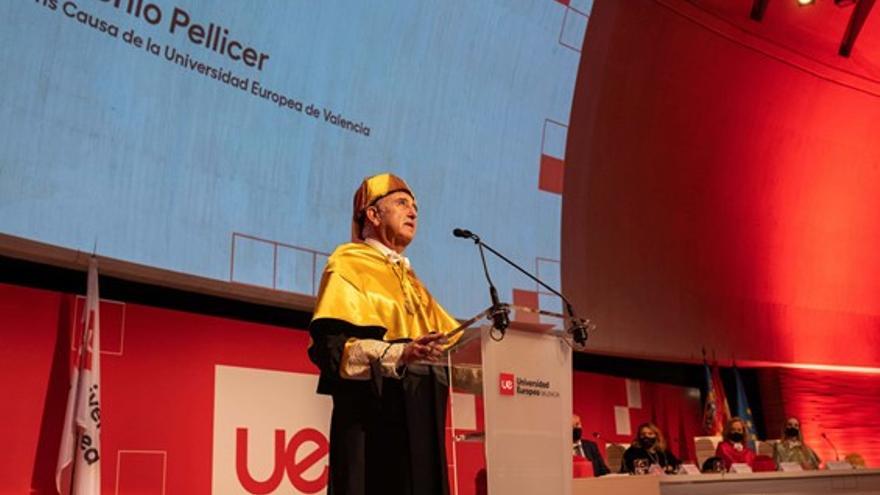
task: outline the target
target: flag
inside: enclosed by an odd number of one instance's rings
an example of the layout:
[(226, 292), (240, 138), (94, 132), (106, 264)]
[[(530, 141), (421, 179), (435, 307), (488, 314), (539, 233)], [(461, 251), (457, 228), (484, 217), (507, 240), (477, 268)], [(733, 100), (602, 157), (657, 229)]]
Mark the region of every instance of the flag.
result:
[(749, 439), (748, 446), (754, 451), (756, 450), (755, 439), (755, 429), (751, 410), (749, 406), (748, 401), (739, 371), (734, 362), (734, 370), (736, 390), (736, 416), (740, 417), (745, 424)]
[(718, 368), (717, 361), (712, 367), (712, 380), (715, 391), (718, 410), (719, 421), (723, 428), (723, 427), (731, 417), (730, 409), (722, 379), (721, 379), (719, 367)]
[(101, 424), (100, 383), (100, 330), (97, 261), (94, 257), (90, 260), (88, 275), (87, 294), (80, 330), (80, 345), (71, 354), (71, 380), (56, 473), (56, 487), (59, 493), (77, 495), (99, 495), (101, 490), (100, 461), (100, 428)]
[(716, 435), (720, 433), (719, 426), (716, 422), (717, 416), (717, 406), (716, 397), (712, 381), (712, 376), (707, 362), (704, 359), (704, 377), (706, 385), (706, 392), (704, 400), (704, 405), (702, 425), (704, 432), (708, 435)]
[(706, 392), (703, 415), (703, 429), (707, 435), (720, 435), (730, 414), (723, 386), (717, 366), (711, 371), (708, 363), (704, 358), (704, 374), (706, 385)]

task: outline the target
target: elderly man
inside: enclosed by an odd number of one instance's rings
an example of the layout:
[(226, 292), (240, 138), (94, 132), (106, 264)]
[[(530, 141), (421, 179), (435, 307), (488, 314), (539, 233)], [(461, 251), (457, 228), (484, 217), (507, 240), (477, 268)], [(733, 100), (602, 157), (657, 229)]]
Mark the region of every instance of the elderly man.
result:
[(446, 342), (443, 334), (457, 327), (457, 322), (443, 310), (417, 278), (403, 252), (413, 239), (417, 231), (418, 207), (412, 190), (402, 179), (387, 173), (365, 179), (355, 194), (352, 221), (352, 242), (339, 246), (330, 257), (323, 275), (316, 309), (310, 326), (311, 344), (308, 355), (321, 371), (317, 392), (333, 397), (330, 440), (330, 495), (375, 494), (391, 495), (400, 494), (427, 495), (448, 493), (444, 434), (447, 391), (443, 370), (417, 363), (438, 359)]

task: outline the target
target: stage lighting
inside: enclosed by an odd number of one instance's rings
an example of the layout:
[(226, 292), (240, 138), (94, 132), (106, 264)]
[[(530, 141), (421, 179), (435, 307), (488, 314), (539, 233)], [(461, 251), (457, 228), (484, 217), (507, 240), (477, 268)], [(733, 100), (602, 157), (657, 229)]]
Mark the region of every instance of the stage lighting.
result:
[(806, 6), (811, 5), (815, 3), (815, 0), (797, 0), (798, 5), (801, 6)]

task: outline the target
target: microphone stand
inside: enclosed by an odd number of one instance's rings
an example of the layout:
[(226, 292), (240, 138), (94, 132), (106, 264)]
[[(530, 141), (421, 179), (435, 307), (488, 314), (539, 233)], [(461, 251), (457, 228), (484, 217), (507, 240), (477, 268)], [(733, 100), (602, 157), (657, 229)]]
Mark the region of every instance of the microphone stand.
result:
[[(483, 256), (483, 248), (489, 251), (502, 260), (561, 299), (565, 304), (565, 308), (571, 325), (567, 331), (572, 335), (574, 341), (581, 346), (585, 346), (588, 339), (588, 325), (586, 321), (580, 318), (576, 317), (572, 304), (562, 293), (551, 287), (535, 276), (481, 240), (480, 237), (468, 230), (458, 228), (453, 230), (453, 235), (457, 237), (468, 238), (474, 241), (480, 248), (481, 256)], [(497, 298), (497, 292), (490, 282), (490, 292), (495, 292), (495, 297)], [(493, 309), (497, 300), (493, 298)], [(485, 267), (485, 258), (483, 258), (484, 269)], [(486, 273), (488, 278), (488, 270)]]
[(490, 298), (492, 305), (489, 316), (493, 322), (493, 328), (499, 332), (500, 336), (496, 340), (502, 340), (509, 325), (509, 311), (508, 307), (500, 302), (497, 290), (492, 281), (489, 273), (485, 256), (483, 245), (478, 236), (472, 234), (473, 241), (478, 245), (485, 276), (489, 285)]
[(838, 450), (828, 437), (826, 433), (822, 432), (820, 436), (831, 446), (835, 454), (836, 461), (840, 461), (840, 458)]

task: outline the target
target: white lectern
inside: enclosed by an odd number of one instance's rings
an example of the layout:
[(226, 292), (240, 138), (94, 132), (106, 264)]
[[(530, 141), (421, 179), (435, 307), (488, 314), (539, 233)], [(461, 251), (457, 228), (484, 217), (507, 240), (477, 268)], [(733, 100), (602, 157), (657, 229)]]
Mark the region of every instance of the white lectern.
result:
[(488, 310), (465, 323), (447, 354), (449, 372), (452, 439), (451, 444), (451, 494), (456, 495), (487, 493), (491, 495), (570, 494), (572, 479), (572, 432), (571, 425), (572, 403), (572, 380), (571, 347), (566, 335), (564, 321), (561, 315), (508, 305), (518, 315), (528, 314), (534, 323), (512, 321), (504, 336), (485, 321)]

